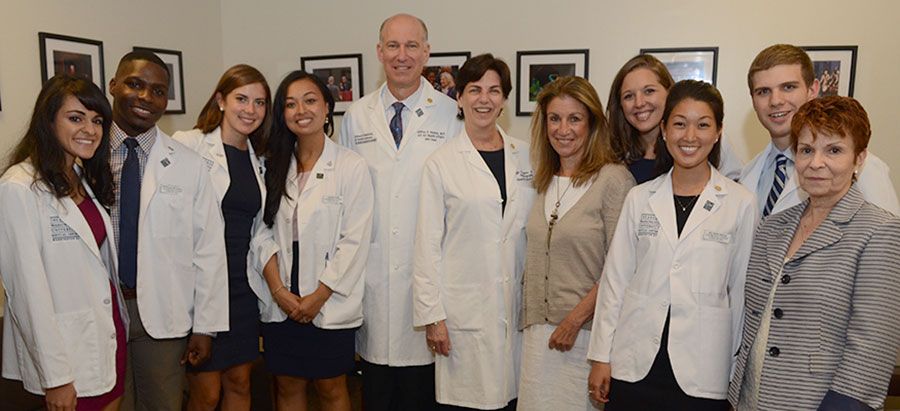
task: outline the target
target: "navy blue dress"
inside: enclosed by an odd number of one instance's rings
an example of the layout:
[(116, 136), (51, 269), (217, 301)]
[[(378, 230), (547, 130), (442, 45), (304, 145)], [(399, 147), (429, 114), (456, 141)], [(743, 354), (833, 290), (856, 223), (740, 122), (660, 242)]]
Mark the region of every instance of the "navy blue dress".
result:
[(211, 358), (199, 367), (189, 367), (189, 371), (219, 371), (254, 360), (259, 354), (259, 310), (256, 296), (249, 285), (247, 277), (247, 258), (252, 231), (253, 221), (261, 207), (261, 194), (251, 161), (249, 152), (228, 145), (224, 145), (229, 170), (230, 184), (221, 205), (225, 223), (225, 240), (227, 261), (229, 296), (229, 331), (220, 333), (213, 340)]
[(627, 165), (629, 169), (636, 181), (636, 184), (641, 184), (654, 178), (655, 170), (655, 159), (651, 159), (641, 158)]

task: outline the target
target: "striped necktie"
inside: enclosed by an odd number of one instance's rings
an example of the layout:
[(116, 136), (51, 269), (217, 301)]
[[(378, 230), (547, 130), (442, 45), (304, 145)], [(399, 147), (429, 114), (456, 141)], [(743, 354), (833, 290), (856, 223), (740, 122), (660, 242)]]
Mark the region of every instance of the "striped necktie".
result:
[(402, 139), (403, 133), (403, 126), (401, 114), (404, 107), (404, 104), (401, 102), (396, 102), (391, 105), (395, 109), (395, 113), (391, 120), (389, 124), (391, 133), (392, 133), (395, 143), (398, 148)]
[(771, 190), (770, 190), (763, 212), (763, 217), (768, 216), (771, 212), (774, 206), (783, 190), (786, 179), (786, 173), (787, 157), (783, 154), (779, 154), (776, 156), (775, 169), (775, 173)]

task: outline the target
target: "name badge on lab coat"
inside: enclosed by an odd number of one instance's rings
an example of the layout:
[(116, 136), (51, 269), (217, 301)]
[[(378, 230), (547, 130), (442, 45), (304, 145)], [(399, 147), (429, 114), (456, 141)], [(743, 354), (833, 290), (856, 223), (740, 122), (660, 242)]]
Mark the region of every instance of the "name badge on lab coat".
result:
[(712, 241), (717, 242), (723, 244), (730, 244), (732, 240), (732, 233), (721, 233), (705, 230), (703, 234), (703, 241)]

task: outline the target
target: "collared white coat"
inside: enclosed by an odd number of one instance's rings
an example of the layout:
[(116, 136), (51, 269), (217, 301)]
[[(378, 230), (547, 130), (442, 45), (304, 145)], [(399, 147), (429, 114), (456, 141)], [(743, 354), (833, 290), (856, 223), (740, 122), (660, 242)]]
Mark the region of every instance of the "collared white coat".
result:
[[(231, 181), (227, 158), (221, 136), (221, 126), (204, 135), (201, 130), (197, 129), (176, 132), (172, 137), (177, 141), (192, 149), (201, 156), (210, 175), (213, 188), (220, 208), (223, 200), (230, 186)], [(248, 142), (248, 147), (251, 164), (260, 192), (260, 201), (261, 207), (253, 221), (250, 233), (252, 235), (259, 232), (264, 212), (266, 191), (264, 179), (265, 169), (256, 154), (252, 144)], [(255, 261), (252, 255), (248, 252), (247, 261), (247, 279), (260, 275), (253, 269)], [(260, 239), (253, 237), (251, 244)]]
[(298, 288), (301, 296), (313, 294), (320, 282), (334, 291), (311, 322), (317, 327), (325, 329), (343, 329), (360, 326), (363, 318), (362, 306), (364, 287), (364, 272), (370, 243), (374, 194), (369, 173), (364, 160), (357, 154), (326, 137), (323, 151), (310, 173), (303, 190), (299, 192), (296, 158), (292, 156), (285, 189), (272, 229), (261, 224), (262, 234), (251, 250), (257, 275), (251, 277), (250, 284), (260, 300), (261, 318), (263, 322), (282, 322), (288, 317), (274, 301), (262, 273), (265, 265), (273, 254), (277, 254), (280, 280), (287, 288), (291, 289), (291, 272), (293, 261), (294, 218), (297, 218), (299, 253)]
[[(695, 204), (679, 238), (677, 231), (671, 172), (633, 188), (626, 198), (600, 281), (588, 356), (591, 360), (611, 363), (612, 377), (627, 382), (636, 382), (646, 377), (659, 349), (667, 349), (676, 380), (680, 388), (690, 396), (715, 399), (726, 399), (730, 375), (740, 339), (746, 269), (757, 219), (748, 217), (756, 213), (755, 196), (711, 167), (711, 176)], [(660, 347), (660, 339), (668, 311), (671, 310), (668, 347)]]
[(422, 172), (426, 158), (449, 139), (457, 135), (462, 128), (462, 122), (456, 119), (457, 103), (435, 89), (422, 78), (422, 95), (417, 107), (411, 107), (412, 117), (404, 130), (404, 136), (398, 150), (389, 129), (381, 93), (387, 93), (386, 84), (351, 105), (344, 117), (340, 133), (340, 143), (360, 154), (367, 162), (372, 179), (375, 195), (372, 236), (365, 277), (365, 298), (363, 304), (364, 323), (357, 334), (357, 352), (367, 361), (378, 364), (394, 366), (427, 365), (435, 360), (424, 343), (424, 328), (412, 328), (412, 262), (418, 200)]
[[(856, 183), (866, 200), (896, 215), (900, 215), (900, 203), (890, 178), (889, 165), (869, 151), (859, 174)], [(770, 152), (777, 149), (770, 141), (764, 150), (755, 157), (742, 171), (739, 182), (756, 195), (766, 159)], [(798, 176), (795, 168), (784, 187), (770, 214), (774, 214), (801, 203), (808, 198), (808, 194), (798, 186)], [(757, 216), (761, 216), (762, 210), (758, 210)]]
[[(103, 219), (108, 238), (99, 248), (89, 225), (70, 196), (59, 199), (42, 183), (34, 184), (35, 171), (29, 160), (12, 166), (0, 180), (0, 273), (7, 294), (3, 339), (3, 377), (22, 381), (27, 391), (43, 396), (45, 389), (73, 382), (78, 396), (96, 396), (111, 390), (116, 380), (115, 356), (117, 345), (111, 298), (110, 283), (118, 285), (113, 231), (108, 214), (98, 201), (93, 200)], [(121, 292), (117, 292), (121, 316), (127, 325), (127, 314)], [(88, 185), (82, 182), (90, 200), (93, 195)]]
[[(445, 319), (451, 344), (450, 357), (437, 356), (435, 371), (436, 396), (439, 403), (473, 408), (500, 409), (517, 396), (521, 335), (517, 327), (525, 253), (525, 223), (535, 195), (532, 185), (533, 172), (529, 160), (528, 144), (509, 137), (500, 130), (503, 137), (507, 204), (503, 212), (500, 190), (493, 174), (464, 131), (434, 153), (426, 163), (422, 183), (416, 235), (413, 291), (414, 303), (414, 324), (421, 327)], [(424, 336), (417, 343), (427, 347)]]
[(157, 339), (184, 337), (191, 331), (205, 333), (228, 331), (229, 325), (228, 282), (224, 238), (224, 221), (209, 174), (203, 159), (189, 148), (175, 141), (157, 128), (157, 137), (149, 153), (142, 179), (138, 230), (137, 301), (142, 324), (150, 336)]

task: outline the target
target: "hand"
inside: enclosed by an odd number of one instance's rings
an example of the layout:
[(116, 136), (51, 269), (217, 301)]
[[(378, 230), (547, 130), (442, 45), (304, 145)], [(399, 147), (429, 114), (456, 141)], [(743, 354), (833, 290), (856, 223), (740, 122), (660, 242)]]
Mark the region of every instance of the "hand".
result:
[(273, 295), (273, 299), (281, 310), (290, 318), (295, 321), (300, 322), (299, 311), (301, 301), (301, 297), (292, 293), (289, 290), (285, 289), (279, 291)]
[(333, 292), (328, 287), (321, 283), (320, 282), (318, 288), (311, 294), (304, 297), (301, 297), (296, 321), (303, 323), (309, 323), (317, 316), (325, 302), (329, 299)]
[(550, 337), (549, 342), (549, 348), (565, 352), (571, 350), (577, 338), (580, 328), (581, 327), (567, 317), (558, 325)]
[(609, 400), (611, 373), (611, 367), (609, 363), (601, 362), (592, 362), (592, 365), (588, 381), (588, 392), (592, 400), (601, 403), (607, 403)]
[(449, 356), (451, 348), (451, 344), (448, 331), (444, 319), (433, 324), (426, 325), (426, 342), (431, 351), (439, 355)]
[(46, 389), (45, 396), (45, 400), (48, 411), (73, 411), (76, 409), (77, 395), (76, 391), (74, 387), (74, 383), (70, 383), (58, 387)]
[(189, 362), (193, 366), (197, 366), (208, 360), (211, 354), (212, 336), (197, 334), (192, 334), (189, 339), (186, 349), (181, 359), (180, 364), (183, 365)]

